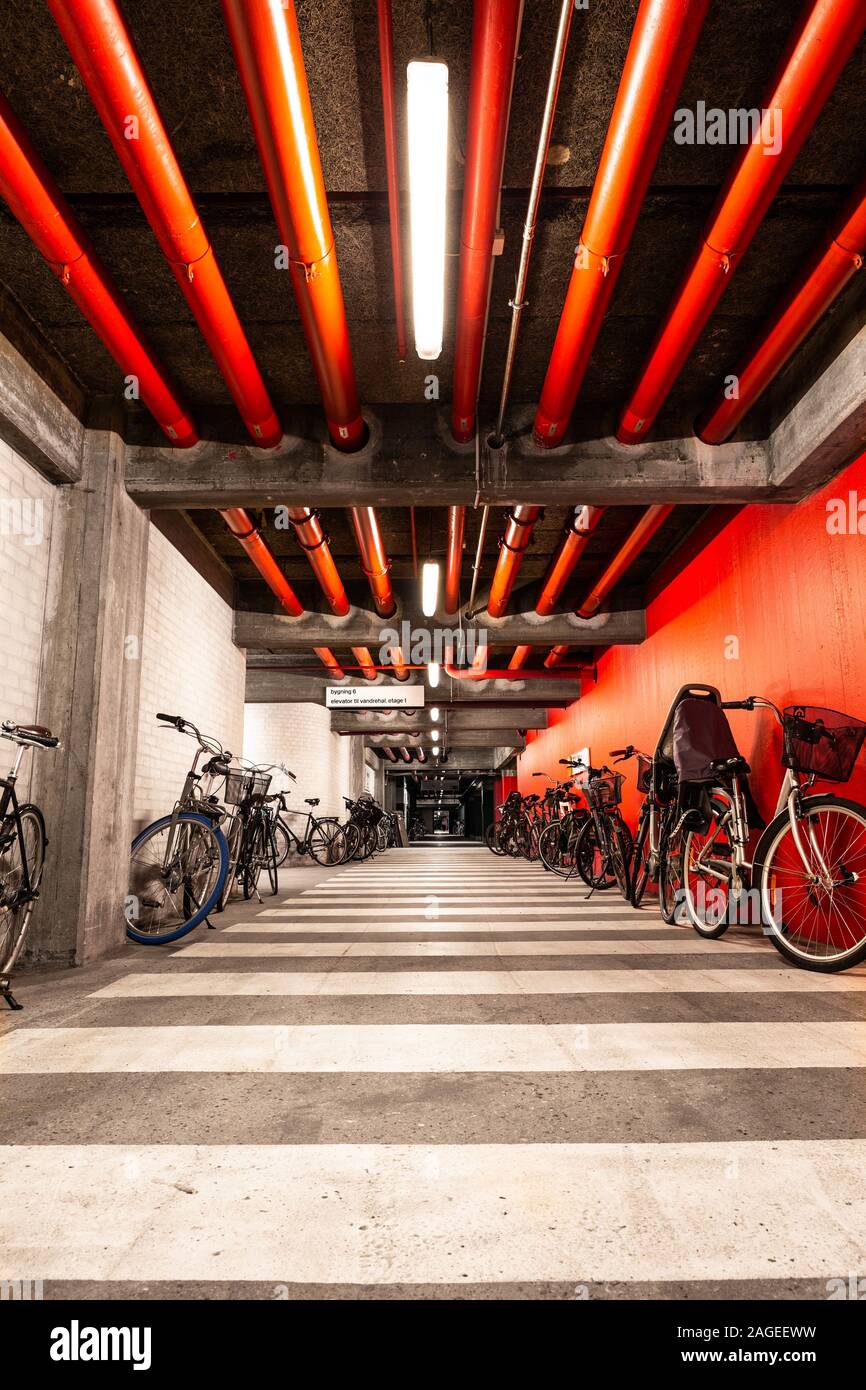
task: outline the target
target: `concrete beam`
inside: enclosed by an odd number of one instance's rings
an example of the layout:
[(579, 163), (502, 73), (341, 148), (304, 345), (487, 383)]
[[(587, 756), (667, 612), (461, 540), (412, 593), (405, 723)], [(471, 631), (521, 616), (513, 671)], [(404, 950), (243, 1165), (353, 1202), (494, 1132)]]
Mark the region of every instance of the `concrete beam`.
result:
[[(480, 773), (491, 775), (500, 764), (495, 759), (501, 750), (486, 748), (449, 750), (446, 763), (442, 768), (442, 772), (447, 775), (455, 773)], [(386, 777), (398, 777), (402, 774), (412, 776), (419, 775), (422, 779), (425, 774), (437, 773), (439, 760), (429, 758), (425, 764), (399, 762), (395, 764), (387, 763), (383, 764)]]
[[(254, 650), (287, 651), (325, 646), (338, 647), (367, 646), (374, 654), (394, 643), (389, 633), (396, 629), (399, 636), (403, 620), (410, 622), (410, 630), (418, 634), (456, 632), (460, 621), (457, 615), (449, 618), (424, 618), (414, 606), (400, 604), (394, 618), (386, 620), (367, 610), (353, 607), (345, 618), (309, 611), (296, 619), (284, 613), (236, 611), (234, 622), (234, 641), (240, 647)], [(645, 610), (633, 608), (620, 611), (603, 612), (588, 620), (568, 612), (541, 618), (531, 611), (494, 619), (484, 614), (472, 625), (479, 635), (485, 633), (489, 644), (516, 645), (526, 643), (540, 645), (605, 646), (613, 644), (638, 644), (646, 640)], [(410, 644), (405, 644), (404, 651), (410, 660)], [(388, 660), (386, 650), (381, 661)]]
[[(526, 745), (525, 737), (516, 729), (500, 728), (490, 730), (476, 729), (459, 732), (449, 731), (443, 742), (446, 749), (457, 748), (491, 748), (507, 746), (522, 752)], [(370, 748), (406, 746), (411, 748), (421, 746), (430, 755), (435, 745), (426, 733), (420, 737), (403, 734), (402, 736), (380, 735), (365, 737), (364, 746)]]
[(531, 440), (531, 411), (522, 412), (510, 439), (502, 449), (482, 448), (478, 476), (473, 446), (457, 446), (451, 438), (446, 413), (431, 405), (378, 406), (366, 412), (371, 434), (366, 447), (352, 455), (339, 454), (325, 441), (320, 408), (296, 409), (280, 447), (265, 452), (245, 444), (204, 441), (189, 451), (151, 445), (129, 446), (127, 461), (127, 490), (142, 507), (218, 508), (239, 505), (267, 508), (283, 505), (347, 506), (356, 505), (437, 505), (487, 503), (632, 505), (652, 502), (701, 503), (774, 500), (766, 448), (756, 441), (711, 447), (690, 436), (629, 447), (611, 438), (591, 439), (549, 450), (536, 449)]
[[(437, 691), (427, 691), (427, 705), (448, 697), (470, 705), (475, 701), (483, 703), (495, 700), (506, 706), (511, 703), (519, 705), (532, 701), (549, 705), (566, 705), (580, 698), (581, 688), (578, 680), (558, 680), (459, 682), (444, 677)], [(321, 674), (312, 666), (309, 675), (266, 669), (247, 668), (245, 700), (249, 703), (325, 703), (325, 686), (334, 682), (328, 680), (323, 667)], [(381, 675), (377, 682), (370, 682), (371, 689), (377, 686), (399, 687), (400, 683)]]
[(822, 486), (860, 455), (866, 447), (866, 328), (865, 324), (805, 393), (772, 433), (768, 442), (771, 481), (781, 501), (798, 500)]
[(0, 334), (0, 438), (53, 483), (77, 483), (82, 477), (85, 430), (82, 422), (41, 377), (8, 338)]
[(394, 737), (402, 730), (423, 729), (430, 732), (433, 728), (464, 731), (472, 729), (516, 728), (525, 729), (545, 729), (548, 723), (547, 712), (542, 709), (524, 708), (517, 705), (499, 709), (447, 708), (440, 707), (440, 718), (435, 724), (431, 717), (429, 707), (417, 710), (374, 710), (354, 713), (334, 712), (331, 716), (331, 730), (338, 733), (381, 733)]

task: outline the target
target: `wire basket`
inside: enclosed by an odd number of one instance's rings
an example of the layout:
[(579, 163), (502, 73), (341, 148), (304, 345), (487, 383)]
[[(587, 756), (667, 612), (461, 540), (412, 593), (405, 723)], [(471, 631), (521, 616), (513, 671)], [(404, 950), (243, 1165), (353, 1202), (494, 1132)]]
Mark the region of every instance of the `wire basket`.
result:
[(247, 769), (233, 768), (227, 771), (223, 799), (227, 805), (239, 805), (249, 796), (251, 775)]
[(638, 754), (637, 759), (638, 768), (637, 777), (637, 788), (643, 794), (647, 794), (651, 790), (652, 780), (652, 772), (653, 764), (651, 759), (647, 758), (642, 755)]
[(617, 773), (611, 773), (592, 779), (589, 785), (596, 807), (610, 807), (619, 805), (622, 799), (622, 786), (625, 779), (623, 774)]
[(832, 782), (845, 782), (849, 779), (866, 736), (866, 723), (833, 710), (804, 706), (790, 706), (783, 711), (783, 729), (784, 745), (782, 759), (783, 765), (799, 773)]
[(248, 793), (249, 796), (263, 796), (267, 795), (272, 779), (272, 774), (255, 771), (250, 774), (250, 785)]

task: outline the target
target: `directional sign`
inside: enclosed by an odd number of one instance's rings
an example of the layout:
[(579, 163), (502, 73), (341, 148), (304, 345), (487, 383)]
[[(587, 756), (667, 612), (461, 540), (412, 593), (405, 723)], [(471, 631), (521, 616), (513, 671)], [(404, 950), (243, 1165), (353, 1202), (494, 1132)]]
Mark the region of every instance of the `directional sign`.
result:
[(326, 686), (326, 708), (331, 709), (376, 709), (423, 708), (425, 704), (425, 687), (419, 684), (400, 687)]

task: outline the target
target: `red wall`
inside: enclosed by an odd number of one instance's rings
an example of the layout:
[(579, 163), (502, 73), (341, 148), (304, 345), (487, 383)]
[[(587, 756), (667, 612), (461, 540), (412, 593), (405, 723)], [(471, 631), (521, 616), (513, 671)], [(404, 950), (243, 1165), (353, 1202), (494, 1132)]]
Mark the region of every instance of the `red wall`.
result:
[[(581, 699), (566, 710), (551, 710), (549, 729), (532, 735), (518, 765), (521, 792), (539, 789), (535, 770), (565, 775), (557, 760), (588, 745), (594, 765), (607, 761), (610, 749), (629, 743), (651, 753), (676, 689), (690, 681), (714, 684), (728, 700), (761, 693), (780, 706), (798, 701), (823, 705), (866, 719), (866, 454), (824, 490), (796, 506), (754, 506), (744, 509), (647, 609), (647, 640), (638, 647), (613, 647), (598, 663), (598, 683), (585, 682)], [(741, 752), (753, 766), (752, 786), (762, 811), (773, 810), (780, 778), (778, 730), (771, 712), (732, 713), (729, 718)], [(848, 788), (853, 796), (866, 801), (866, 756), (863, 752)], [(624, 812), (633, 821), (637, 803), (632, 762), (622, 766), (628, 776)], [(843, 501), (855, 534), (838, 534), (838, 498)], [(864, 501), (858, 534), (857, 504)]]

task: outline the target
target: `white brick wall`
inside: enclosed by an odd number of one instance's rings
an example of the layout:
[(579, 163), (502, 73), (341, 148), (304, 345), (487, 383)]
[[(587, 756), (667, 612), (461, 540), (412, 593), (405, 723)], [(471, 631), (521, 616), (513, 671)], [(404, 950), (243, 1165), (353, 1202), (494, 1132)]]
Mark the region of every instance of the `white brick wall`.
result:
[(318, 814), (344, 816), (343, 795), (356, 797), (363, 788), (363, 757), (359, 739), (333, 734), (330, 729), (330, 712), (321, 705), (307, 703), (287, 704), (247, 704), (245, 713), (244, 756), (256, 763), (285, 763), (298, 780), (294, 783), (276, 773), (271, 789), (286, 786), (291, 790), (290, 804), (301, 808), (306, 797), (320, 797)]
[(194, 742), (154, 720), (157, 711), (183, 715), (236, 754), (242, 751), (245, 683), (245, 657), (232, 641), (232, 610), (154, 526), (150, 526), (134, 808), (136, 828), (169, 811), (181, 789), (195, 749)]
[(0, 654), (0, 720), (9, 719), (22, 723), (34, 722), (36, 710), (52, 520), (53, 486), (0, 440), (0, 636), (3, 650)]

